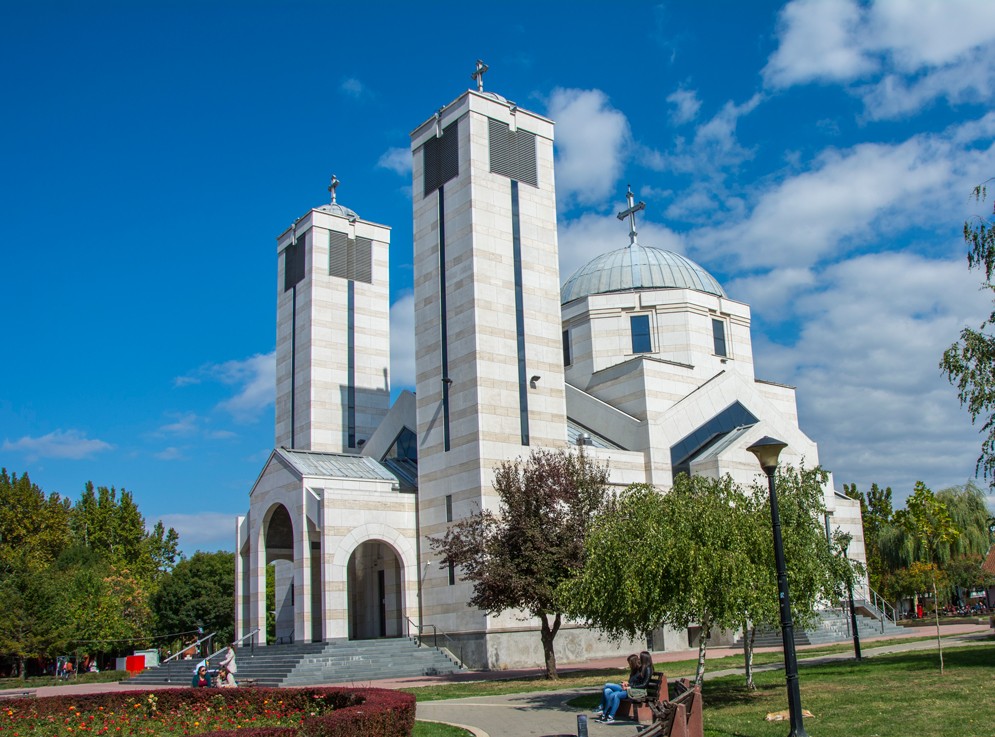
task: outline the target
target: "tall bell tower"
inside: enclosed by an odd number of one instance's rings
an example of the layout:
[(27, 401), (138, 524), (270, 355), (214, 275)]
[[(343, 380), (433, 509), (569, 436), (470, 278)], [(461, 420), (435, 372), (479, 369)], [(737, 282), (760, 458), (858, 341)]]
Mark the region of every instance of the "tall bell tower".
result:
[[(478, 83), (412, 132), (417, 399), (420, 526), (422, 537), (441, 535), (449, 522), (481, 509), (496, 509), (497, 498), (491, 484), (497, 464), (528, 454), (533, 446), (563, 447), (566, 441), (553, 157), (553, 122), (483, 89), (485, 66), (479, 61), (473, 78)], [(423, 540), (423, 616), (451, 633), (473, 633), (490, 652), (495, 646), (491, 634), (512, 625), (466, 607), (471, 586), (458, 582), (458, 572), (440, 570)]]
[(331, 203), (309, 210), (278, 237), (278, 285), (276, 364), (276, 447), (343, 453), (359, 453), (389, 408), (389, 227), (362, 220), (354, 211), (337, 203), (336, 191), (340, 181), (333, 175), (330, 186)]

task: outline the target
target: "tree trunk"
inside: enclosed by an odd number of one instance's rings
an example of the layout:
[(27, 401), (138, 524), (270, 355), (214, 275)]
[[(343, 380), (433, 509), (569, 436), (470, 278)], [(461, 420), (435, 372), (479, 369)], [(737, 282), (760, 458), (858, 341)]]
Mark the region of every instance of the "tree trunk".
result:
[(702, 623), (699, 639), (698, 661), (695, 679), (695, 685), (701, 686), (703, 683), (708, 635), (710, 632), (710, 623), (706, 616)]
[(26, 663), (24, 655), (19, 655), (17, 659), (18, 666), (19, 672), (19, 678), (23, 681), (26, 677)]
[(944, 672), (944, 665), (938, 613), (938, 605), (937, 591), (935, 581), (935, 575), (932, 578), (932, 584), (934, 607), (934, 613), (940, 664), (940, 672), (942, 676)]
[(550, 626), (547, 616), (544, 612), (541, 616), (541, 636), (546, 669), (545, 676), (547, 679), (554, 680), (558, 679), (556, 664), (556, 659), (554, 649), (554, 640), (561, 623), (561, 617), (559, 613), (556, 613), (552, 626)]
[(750, 627), (748, 623), (744, 622), (744, 653), (746, 684), (746, 688), (751, 691), (756, 689), (753, 677), (752, 663), (753, 659), (756, 630), (755, 626)]

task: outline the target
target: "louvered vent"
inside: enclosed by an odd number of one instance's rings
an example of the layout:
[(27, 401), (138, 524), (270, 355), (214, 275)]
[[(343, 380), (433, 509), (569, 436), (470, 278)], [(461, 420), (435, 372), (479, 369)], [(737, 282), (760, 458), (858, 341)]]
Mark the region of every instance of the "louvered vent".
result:
[(284, 271), (285, 277), (284, 286), (284, 290), (288, 291), (298, 283), (304, 279), (305, 271), (305, 259), (306, 235), (298, 238), (296, 242), (288, 246), (284, 251)]
[(424, 192), (425, 196), (437, 190), (450, 180), (459, 175), (458, 121), (451, 124), (444, 129), (442, 137), (428, 139), (423, 147), (424, 179)]
[(489, 130), (490, 171), (532, 186), (538, 186), (537, 177), (536, 138), (534, 133), (522, 130), (512, 132), (507, 124), (491, 119), (489, 119)]
[(329, 231), (329, 275), (339, 278), (367, 283), (372, 283), (372, 240), (364, 237), (359, 237), (355, 239), (349, 238), (346, 234), (333, 231)]

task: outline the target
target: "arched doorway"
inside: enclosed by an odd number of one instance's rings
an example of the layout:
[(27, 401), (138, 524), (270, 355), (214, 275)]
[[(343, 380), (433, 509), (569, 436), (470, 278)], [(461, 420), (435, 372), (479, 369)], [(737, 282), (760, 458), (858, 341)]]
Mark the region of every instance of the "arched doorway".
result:
[(372, 540), (361, 543), (350, 556), (348, 569), (349, 639), (371, 639), (383, 637), (401, 637), (404, 631), (404, 613), (403, 591), (401, 583), (401, 562), (394, 548), (383, 541)]
[(293, 642), (294, 636), (294, 601), (293, 524), (288, 510), (282, 505), (276, 505), (270, 512), (268, 521), (264, 527), (267, 574), (267, 641), (273, 644)]

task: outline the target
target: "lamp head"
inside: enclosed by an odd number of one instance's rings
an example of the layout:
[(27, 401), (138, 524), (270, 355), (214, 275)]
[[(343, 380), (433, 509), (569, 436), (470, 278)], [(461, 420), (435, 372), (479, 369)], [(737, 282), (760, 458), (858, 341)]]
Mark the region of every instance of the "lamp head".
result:
[(779, 455), (782, 450), (787, 447), (786, 443), (768, 436), (765, 436), (747, 448), (747, 450), (755, 455), (759, 462), (761, 467), (768, 476), (772, 476), (777, 467)]

